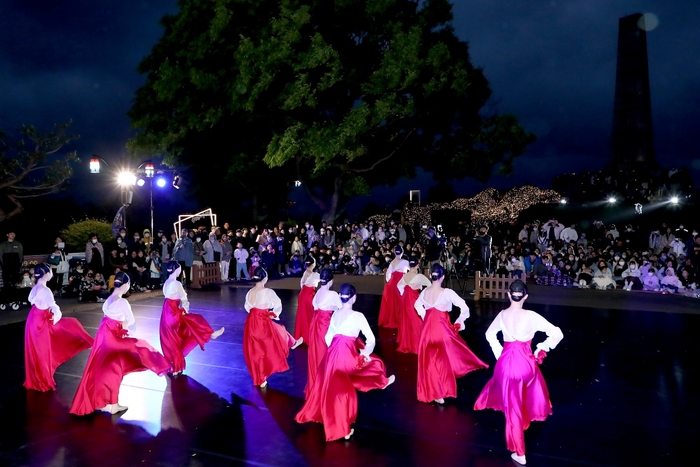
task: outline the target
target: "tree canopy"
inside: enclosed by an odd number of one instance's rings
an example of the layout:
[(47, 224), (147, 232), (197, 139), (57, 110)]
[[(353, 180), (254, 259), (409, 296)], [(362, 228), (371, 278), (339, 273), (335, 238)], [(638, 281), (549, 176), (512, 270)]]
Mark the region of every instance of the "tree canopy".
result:
[(165, 34), (138, 68), (147, 76), (147, 83), (137, 91), (129, 116), (139, 132), (128, 144), (133, 152), (164, 153), (169, 162), (209, 166), (206, 180), (212, 180), (212, 172), (247, 186), (253, 194), (256, 177), (266, 177), (264, 169), (277, 168), (278, 182), (299, 179), (327, 218), (333, 218), (345, 197), (366, 193), (374, 184), (395, 182), (399, 177), (415, 175), (415, 168), (420, 165), (440, 179), (471, 177), (487, 181), (495, 166), (507, 174), (513, 159), (522, 153), (535, 136), (522, 129), (513, 115), (488, 114), (483, 108), (492, 94), (482, 70), (471, 65), (467, 44), (457, 38), (451, 25), (452, 8), (448, 0), (247, 0), (227, 1), (180, 0), (180, 13), (162, 18)]
[(78, 136), (69, 134), (68, 130), (72, 122), (56, 124), (54, 131), (42, 132), (30, 125), (25, 125), (14, 133), (9, 134), (0, 130), (0, 223), (21, 213), (23, 209), (22, 200), (48, 195), (64, 188), (72, 173), (71, 162), (77, 160), (76, 152), (59, 153), (66, 144), (78, 138)]

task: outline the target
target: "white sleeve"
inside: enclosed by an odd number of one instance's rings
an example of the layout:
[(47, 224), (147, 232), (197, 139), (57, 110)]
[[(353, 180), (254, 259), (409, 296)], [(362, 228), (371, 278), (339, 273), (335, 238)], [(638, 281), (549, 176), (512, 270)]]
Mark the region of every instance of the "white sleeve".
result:
[(250, 293), (253, 291), (251, 289), (246, 295), (244, 305), (245, 310), (249, 313), (253, 307), (249, 300)]
[(540, 315), (533, 311), (530, 311), (529, 320), (530, 318), (532, 327), (538, 331), (545, 332), (547, 335), (547, 339), (537, 345), (535, 354), (540, 350), (548, 352), (552, 349), (554, 349), (563, 338), (563, 334), (560, 328), (553, 325)]
[(332, 292), (332, 306), (333, 306), (335, 310), (339, 310), (343, 305), (342, 301), (340, 298), (339, 294), (336, 292)]
[(189, 303), (187, 294), (182, 285), (179, 281), (175, 280), (171, 286), (175, 289), (168, 292), (174, 292), (181, 302), (181, 308), (185, 310), (185, 311), (189, 311), (190, 304)]
[(320, 280), (320, 274), (315, 272), (311, 274), (310, 281), (312, 283), (308, 284), (314, 287), (314, 288), (317, 287)]
[(452, 305), (457, 307), (460, 309), (460, 313), (459, 317), (455, 320), (455, 324), (460, 323), (464, 329), (464, 324), (465, 320), (469, 318), (470, 314), (469, 308), (464, 300), (455, 292), (451, 289), (446, 289), (446, 298), (450, 301)]
[(426, 318), (425, 317), (426, 312), (425, 307), (425, 302), (423, 299), (423, 294), (422, 291), (418, 298), (414, 304), (414, 307), (421, 318), (422, 319)]
[(128, 330), (129, 335), (133, 335), (135, 331), (136, 327), (136, 322), (129, 302), (126, 299), (122, 298), (114, 305), (117, 309), (124, 317), (125, 326)]
[(59, 306), (54, 302), (53, 304), (49, 306), (49, 308), (53, 314), (53, 324), (56, 324), (62, 317), (62, 313)]
[(271, 308), (273, 313), (277, 316), (274, 319), (278, 320), (282, 310), (282, 304), (280, 299), (275, 292), (271, 289), (264, 289), (268, 291), (267, 293), (268, 303), (269, 303), (268, 308)]
[(499, 313), (493, 321), (487, 330), (485, 334), (487, 340), (497, 360), (500, 358), (503, 348), (497, 337), (498, 332), (501, 331), (500, 322), (501, 324), (501, 313)]
[(365, 316), (362, 313), (356, 312), (353, 316), (360, 331), (364, 335), (366, 339), (365, 348), (360, 351), (360, 354), (369, 357), (373, 351), (376, 344), (376, 340), (374, 335), (369, 325)]
[(397, 283), (397, 287), (401, 295), (403, 295), (404, 291), (405, 288), (407, 284), (404, 279), (405, 277), (405, 276), (401, 278), (401, 280)]
[(334, 324), (333, 320), (331, 317), (328, 330), (325, 336), (325, 340), (327, 347), (330, 347), (332, 341), (334, 336), (338, 333), (337, 329)]
[(425, 275), (421, 274), (417, 274), (411, 281), (412, 282), (408, 285), (413, 289), (418, 290), (423, 287), (431, 286), (431, 282)]

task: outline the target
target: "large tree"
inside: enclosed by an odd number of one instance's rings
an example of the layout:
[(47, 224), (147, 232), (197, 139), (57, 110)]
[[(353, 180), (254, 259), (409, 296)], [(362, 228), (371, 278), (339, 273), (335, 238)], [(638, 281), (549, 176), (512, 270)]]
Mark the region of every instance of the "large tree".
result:
[(508, 173), (512, 162), (535, 137), (521, 128), (514, 116), (490, 114), (483, 111), (491, 93), (482, 71), (471, 64), (467, 44), (459, 40), (451, 27), (452, 7), (447, 0), (412, 1), (408, 0), (180, 0), (180, 13), (164, 18), (165, 35), (141, 64), (139, 71), (148, 75), (146, 85), (138, 90), (130, 115), (139, 134), (128, 144), (133, 151), (164, 152), (171, 162), (198, 165), (210, 157), (227, 179), (250, 185), (255, 176), (265, 179), (265, 168), (281, 168), (283, 178), (300, 180), (327, 219), (334, 218), (345, 197), (367, 192), (373, 184), (394, 182), (398, 177), (414, 175), (415, 166), (422, 166), (440, 179), (469, 176), (486, 181), (495, 167)]
[(72, 174), (71, 162), (77, 160), (75, 152), (61, 152), (64, 146), (79, 137), (68, 133), (71, 122), (55, 125), (54, 131), (42, 132), (27, 124), (13, 133), (6, 133), (0, 130), (0, 223), (15, 216), (23, 211), (22, 200), (44, 196), (58, 191), (65, 187)]

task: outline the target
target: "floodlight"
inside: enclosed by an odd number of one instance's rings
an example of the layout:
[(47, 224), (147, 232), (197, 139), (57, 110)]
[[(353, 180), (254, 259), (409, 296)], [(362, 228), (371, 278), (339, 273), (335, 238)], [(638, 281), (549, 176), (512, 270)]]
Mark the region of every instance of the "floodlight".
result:
[(99, 158), (91, 158), (90, 161), (90, 173), (99, 174), (100, 172), (100, 162)]
[(145, 180), (143, 178), (139, 178), (136, 183), (139, 187), (141, 187), (145, 185)]
[(617, 200), (616, 199), (616, 198), (612, 196), (608, 198), (607, 201), (610, 204), (615, 204)]
[(136, 176), (132, 173), (127, 171), (123, 171), (119, 173), (117, 177), (117, 181), (119, 185), (134, 185), (136, 182)]
[(679, 202), (679, 198), (676, 196), (674, 196), (670, 198), (670, 203), (674, 205), (677, 205)]
[(155, 169), (153, 164), (151, 163), (146, 163), (144, 167), (145, 174), (147, 178), (151, 178), (153, 177), (155, 173)]
[(567, 200), (566, 198), (562, 198), (560, 201), (560, 204), (565, 205), (569, 202)]
[(294, 186), (296, 187), (300, 187), (302, 183), (300, 180), (295, 180), (294, 182)]
[(166, 179), (162, 177), (158, 177), (156, 181), (156, 185), (160, 188), (162, 188), (166, 186)]

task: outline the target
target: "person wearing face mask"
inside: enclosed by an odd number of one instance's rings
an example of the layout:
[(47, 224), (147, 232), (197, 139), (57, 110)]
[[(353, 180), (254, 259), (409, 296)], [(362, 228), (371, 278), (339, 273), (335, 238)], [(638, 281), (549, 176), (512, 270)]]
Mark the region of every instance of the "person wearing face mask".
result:
[(173, 259), (181, 265), (184, 276), (183, 282), (188, 288), (191, 284), (191, 269), (194, 259), (194, 248), (193, 243), (188, 234), (188, 229), (182, 229), (180, 238), (175, 243), (173, 250)]
[(205, 251), (203, 243), (203, 237), (199, 234), (194, 235), (193, 248), (193, 256), (194, 254), (193, 264), (200, 265), (204, 264), (204, 257)]
[(69, 265), (65, 253), (65, 243), (61, 237), (57, 237), (54, 244), (54, 252), (49, 256), (48, 261), (53, 276), (47, 284), (52, 291), (60, 297), (64, 279), (64, 274), (69, 272)]
[(162, 235), (161, 240), (158, 246), (160, 251), (160, 257), (165, 261), (170, 261), (172, 258), (174, 242), (168, 239), (167, 235)]
[(622, 272), (621, 276), (624, 282), (623, 289), (627, 291), (636, 290), (642, 290), (643, 286), (641, 280), (641, 272), (635, 260), (634, 259), (629, 262), (629, 267)]
[(102, 272), (104, 265), (104, 250), (102, 245), (99, 241), (97, 234), (93, 233), (89, 237), (89, 239), (86, 245), (85, 256), (88, 269), (92, 269), (93, 272)]
[(658, 277), (656, 275), (656, 270), (654, 267), (650, 267), (647, 272), (646, 275), (642, 277), (643, 290), (648, 291), (657, 291), (660, 289), (660, 285)]
[(665, 272), (665, 276), (661, 279), (660, 283), (660, 287), (663, 293), (676, 293), (682, 288), (682, 284), (672, 267), (668, 267)]
[(129, 248), (130, 252), (133, 251), (144, 251), (144, 253), (146, 249), (146, 245), (141, 238), (141, 236), (137, 231), (133, 236), (133, 241)]
[(607, 264), (602, 260), (598, 265), (598, 269), (595, 273), (595, 275), (592, 280), (592, 284), (599, 290), (615, 289), (615, 283), (612, 277), (612, 273), (609, 269)]
[(153, 246), (153, 237), (152, 239), (151, 233), (149, 229), (144, 229), (143, 231), (141, 243), (142, 243), (144, 248), (144, 252), (146, 256), (149, 256), (151, 250)]

